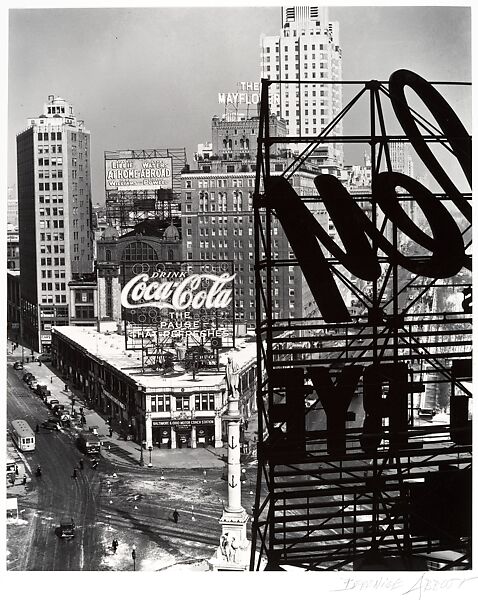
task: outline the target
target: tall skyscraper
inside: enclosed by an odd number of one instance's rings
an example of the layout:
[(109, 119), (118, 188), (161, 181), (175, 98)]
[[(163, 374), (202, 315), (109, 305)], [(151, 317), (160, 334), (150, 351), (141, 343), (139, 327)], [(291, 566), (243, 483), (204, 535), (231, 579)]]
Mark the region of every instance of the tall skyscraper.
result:
[(72, 104), (51, 94), (39, 117), (29, 119), (27, 129), (17, 135), (17, 173), (20, 250), (20, 279), (22, 303), (22, 319), (23, 339), (35, 349), (44, 352), (50, 349), (52, 325), (68, 325), (68, 281), (93, 270), (93, 250), (90, 171), (90, 133), (85, 129), (83, 121), (76, 119)]
[[(327, 8), (315, 6), (293, 6), (282, 8), (282, 27), (278, 36), (263, 36), (261, 40), (261, 77), (284, 82), (271, 85), (271, 110), (286, 120), (289, 136), (318, 136), (342, 110), (342, 92), (341, 85), (327, 82), (340, 81), (342, 77), (342, 53), (339, 43), (339, 23), (329, 21)], [(343, 163), (343, 148), (341, 144), (320, 145), (313, 154), (316, 163), (321, 167), (335, 166), (340, 167)], [(340, 123), (333, 128), (333, 135), (342, 135), (342, 127)], [(295, 145), (296, 150), (301, 148)]]

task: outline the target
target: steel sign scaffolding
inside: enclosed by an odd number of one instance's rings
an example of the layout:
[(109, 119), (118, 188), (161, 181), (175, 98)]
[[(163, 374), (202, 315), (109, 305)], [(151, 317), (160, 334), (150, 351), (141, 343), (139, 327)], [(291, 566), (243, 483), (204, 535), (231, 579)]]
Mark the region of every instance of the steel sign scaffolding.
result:
[[(468, 82), (427, 82), (411, 71), (395, 72), (388, 82), (287, 81), (262, 79), (261, 105), (254, 205), (257, 345), (258, 465), (250, 570), (278, 570), (289, 564), (309, 570), (425, 570), (429, 552), (448, 551), (440, 564), (443, 569), (471, 569), (471, 388), (471, 256), (470, 193), (459, 191), (430, 150), (450, 156), (470, 179), (471, 139), (438, 88), (468, 94)], [(351, 99), (319, 136), (297, 135), (278, 138), (269, 134), (269, 93), (272, 86), (296, 85), (300, 91), (344, 85)], [(318, 150), (332, 144), (364, 144), (370, 151), (371, 188), (352, 195), (330, 174), (318, 168), (317, 196), (300, 196), (288, 181)], [(301, 318), (279, 319), (273, 313), (274, 273), (299, 265), (305, 286), (310, 292), (316, 306)], [(442, 187), (441, 193), (433, 193), (411, 177), (393, 172), (390, 149), (394, 142), (409, 146)], [(271, 155), (277, 143), (297, 144), (297, 158), (282, 175), (271, 174)], [(362, 110), (367, 133), (343, 136), (338, 125), (356, 110)], [(409, 85), (431, 112), (437, 126), (408, 105), (403, 91)], [(272, 229), (282, 226), (291, 246), (288, 257), (274, 255)], [(396, 134), (396, 121), (405, 133)]]

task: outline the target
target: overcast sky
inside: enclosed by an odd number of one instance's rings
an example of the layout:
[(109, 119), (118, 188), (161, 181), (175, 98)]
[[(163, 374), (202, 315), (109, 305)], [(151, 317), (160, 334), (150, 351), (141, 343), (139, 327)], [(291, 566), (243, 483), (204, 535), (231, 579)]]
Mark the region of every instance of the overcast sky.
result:
[[(257, 7), (250, 7), (151, 8), (66, 8), (11, 9), (9, 14), (8, 135), (8, 185), (16, 184), (15, 135), (27, 127), (27, 118), (40, 116), (49, 93), (61, 96), (72, 103), (77, 115), (91, 132), (93, 203), (104, 203), (103, 154), (105, 150), (153, 148), (186, 148), (188, 161), (192, 165), (197, 144), (211, 140), (211, 117), (224, 111), (217, 101), (218, 91), (236, 91), (237, 81), (259, 81), (259, 42), (261, 34), (277, 34), (281, 26), (279, 5)], [(387, 79), (395, 69), (408, 68), (431, 80), (471, 81), (471, 32), (470, 9), (466, 7), (380, 6), (330, 7), (329, 18), (340, 22), (340, 41), (343, 51), (343, 79)], [(457, 96), (457, 109), (464, 99)]]

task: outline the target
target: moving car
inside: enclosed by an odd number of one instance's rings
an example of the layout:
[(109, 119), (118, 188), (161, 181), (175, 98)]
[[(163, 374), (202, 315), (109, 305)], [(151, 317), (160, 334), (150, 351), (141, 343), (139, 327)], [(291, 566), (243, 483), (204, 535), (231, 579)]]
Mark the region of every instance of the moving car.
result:
[(71, 539), (75, 537), (75, 524), (72, 518), (70, 522), (61, 522), (59, 526), (56, 530), (57, 537)]
[(16, 370), (22, 370), (23, 368), (23, 363), (21, 361), (17, 361), (13, 363), (13, 368)]
[(98, 436), (92, 433), (88, 432), (83, 432), (78, 436), (77, 441), (77, 446), (83, 453), (87, 454), (91, 454), (100, 453), (101, 444)]
[(43, 422), (41, 426), (46, 429), (50, 430), (54, 430), (57, 431), (61, 429), (60, 423), (58, 419), (54, 418), (47, 419), (49, 420)]

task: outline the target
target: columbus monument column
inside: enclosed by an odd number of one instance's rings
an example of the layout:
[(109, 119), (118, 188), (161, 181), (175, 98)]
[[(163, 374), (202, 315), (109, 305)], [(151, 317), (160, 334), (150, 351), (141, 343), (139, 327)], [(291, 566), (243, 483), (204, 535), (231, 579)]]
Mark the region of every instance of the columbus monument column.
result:
[(241, 475), (240, 452), (240, 424), (241, 416), (239, 408), (238, 376), (238, 369), (233, 357), (229, 357), (226, 369), (226, 378), (228, 397), (228, 411), (222, 418), (227, 421), (228, 435), (228, 456), (227, 460), (228, 470), (227, 476), (228, 492), (228, 500), (220, 520), (222, 528), (218, 549), (210, 560), (209, 565), (211, 570), (220, 570), (243, 571), (249, 569), (250, 555), (250, 542), (247, 538), (247, 522), (249, 518), (241, 503)]

